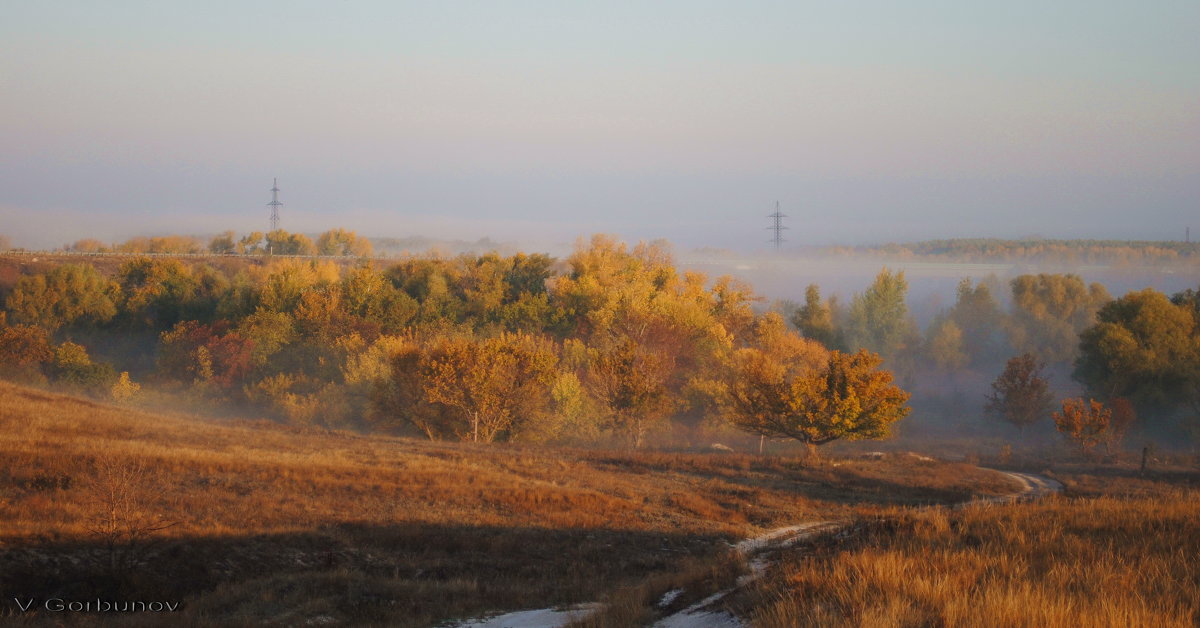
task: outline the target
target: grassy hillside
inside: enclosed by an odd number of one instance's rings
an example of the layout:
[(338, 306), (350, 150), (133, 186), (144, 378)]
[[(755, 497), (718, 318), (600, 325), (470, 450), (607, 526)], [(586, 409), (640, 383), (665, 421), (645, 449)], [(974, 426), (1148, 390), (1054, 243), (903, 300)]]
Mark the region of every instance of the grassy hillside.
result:
[[(920, 461), (906, 456), (809, 467), (803, 459), (714, 453), (642, 453), (450, 444), (286, 427), (264, 421), (211, 421), (184, 415), (156, 414), (0, 383), (0, 584), (7, 596), (183, 600), (187, 621), (202, 625), (245, 623), (291, 625), (313, 617), (341, 623), (417, 626), (484, 611), (594, 600), (606, 592), (723, 552), (729, 541), (772, 526), (911, 503), (962, 499), (974, 493), (1001, 493), (1013, 488), (1001, 476), (963, 465)], [(18, 613), (8, 604), (10, 618), (37, 622), (51, 618)]]
[(1142, 474), (1127, 468), (1076, 468), (1058, 470), (1067, 490), (1063, 497), (1031, 503), (947, 509), (907, 509), (861, 520), (848, 534), (785, 553), (771, 576), (743, 595), (736, 609), (756, 627), (837, 626), (1015, 626), (1060, 627), (1091, 626), (1196, 626), (1200, 616), (1200, 472), (1181, 470)]

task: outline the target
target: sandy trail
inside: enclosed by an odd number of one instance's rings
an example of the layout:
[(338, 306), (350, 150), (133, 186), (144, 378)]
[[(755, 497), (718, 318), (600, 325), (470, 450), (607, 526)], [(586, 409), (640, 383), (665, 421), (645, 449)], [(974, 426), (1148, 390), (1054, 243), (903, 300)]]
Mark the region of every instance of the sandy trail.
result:
[[(763, 534), (740, 541), (733, 547), (749, 561), (750, 572), (738, 579), (734, 587), (719, 591), (688, 607), (663, 618), (653, 624), (653, 628), (743, 628), (746, 624), (728, 611), (711, 608), (731, 593), (753, 582), (763, 576), (770, 564), (765, 554), (799, 543), (820, 534), (840, 530), (849, 524), (844, 521), (812, 521), (774, 529)], [(449, 628), (560, 628), (604, 608), (601, 603), (589, 603), (561, 609), (548, 608), (514, 612), (486, 618), (471, 619), (449, 625)], [(1006, 503), (1035, 500), (1063, 490), (1062, 484), (1055, 480), (1034, 474), (992, 470), (1010, 477), (1021, 485), (1020, 490), (1006, 495), (978, 498), (955, 505), (955, 507), (994, 503)], [(659, 604), (660, 608), (667, 606), (683, 591), (672, 591), (667, 593)]]

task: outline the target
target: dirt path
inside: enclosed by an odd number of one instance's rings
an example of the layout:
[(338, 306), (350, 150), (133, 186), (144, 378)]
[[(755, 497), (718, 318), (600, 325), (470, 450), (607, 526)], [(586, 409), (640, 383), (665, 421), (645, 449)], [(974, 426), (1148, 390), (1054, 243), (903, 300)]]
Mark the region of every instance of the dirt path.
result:
[[(711, 608), (731, 593), (759, 579), (771, 564), (765, 554), (808, 540), (819, 534), (840, 530), (849, 524), (845, 521), (812, 521), (775, 529), (739, 542), (733, 547), (748, 560), (750, 572), (738, 579), (734, 587), (717, 592), (700, 601), (655, 622), (652, 628), (743, 628), (746, 624), (728, 611)], [(453, 628), (559, 628), (601, 609), (601, 603), (590, 603), (564, 609), (540, 609), (514, 612), (487, 618), (473, 619), (449, 625)], [(993, 470), (1017, 481), (1021, 486), (1020, 491), (1000, 496), (979, 498), (958, 504), (954, 507), (963, 507), (974, 504), (1003, 503), (1034, 500), (1063, 490), (1062, 484), (1052, 479), (1033, 474)], [(667, 607), (683, 590), (667, 592), (659, 603), (659, 607)]]

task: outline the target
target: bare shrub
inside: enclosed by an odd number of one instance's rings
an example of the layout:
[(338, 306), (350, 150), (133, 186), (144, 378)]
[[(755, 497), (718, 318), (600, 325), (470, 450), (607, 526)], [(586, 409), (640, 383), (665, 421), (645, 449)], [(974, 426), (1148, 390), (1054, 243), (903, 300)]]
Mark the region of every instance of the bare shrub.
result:
[(167, 520), (160, 514), (155, 513), (152, 504), (153, 489), (143, 459), (120, 459), (109, 456), (101, 456), (96, 460), (94, 473), (83, 482), (83, 488), (94, 504), (95, 513), (86, 524), (90, 532), (100, 538), (106, 550), (109, 568), (115, 572), (124, 571), (136, 564), (149, 546), (148, 540), (156, 532), (175, 526), (178, 522)]

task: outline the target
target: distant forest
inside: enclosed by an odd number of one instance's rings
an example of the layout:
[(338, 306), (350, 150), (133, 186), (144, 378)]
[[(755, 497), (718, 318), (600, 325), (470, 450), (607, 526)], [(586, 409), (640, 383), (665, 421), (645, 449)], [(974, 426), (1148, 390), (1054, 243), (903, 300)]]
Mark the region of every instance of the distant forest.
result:
[[(1018, 240), (960, 238), (876, 245), (799, 247), (781, 252), (786, 256), (842, 256), (869, 257), (893, 261), (935, 261), (969, 263), (1024, 262), (1072, 265), (1093, 264), (1124, 266), (1155, 266), (1175, 264), (1194, 264), (1200, 261), (1200, 243), (1176, 241), (1141, 241), (1031, 238)], [(220, 254), (262, 254), (386, 256), (436, 249), (458, 253), (516, 252), (517, 247), (484, 238), (475, 241), (445, 240), (414, 236), (404, 238), (359, 236), (350, 231), (335, 229), (320, 234), (308, 235), (280, 230), (272, 233), (254, 232), (239, 238), (231, 231), (208, 237), (176, 235), (132, 238), (120, 243), (106, 243), (91, 237), (61, 246), (58, 250), (77, 253)], [(702, 256), (726, 257), (737, 254), (724, 249), (701, 248), (693, 252)], [(0, 234), (0, 251), (12, 249), (13, 243)]]
[(1180, 262), (1194, 263), (1200, 259), (1200, 244), (1192, 242), (1158, 241), (1076, 240), (1031, 239), (1019, 240), (989, 239), (948, 239), (923, 241), (914, 243), (892, 243), (876, 246), (847, 247), (843, 246), (819, 247), (815, 249), (818, 253), (838, 255), (866, 255), (895, 260), (926, 259), (941, 261), (979, 263), (998, 262), (1128, 265), (1159, 265)]
[[(1051, 394), (1074, 388), (1119, 417), (1122, 427), (1100, 430), (1111, 440), (1130, 428), (1195, 438), (1200, 414), (1200, 297), (1193, 289), (1170, 296), (1150, 289), (1113, 298), (1104, 287), (1070, 274), (1021, 275), (1008, 282), (962, 280), (953, 303), (921, 330), (908, 312), (906, 278), (885, 268), (846, 303), (823, 297), (819, 285), (797, 286), (805, 302), (768, 304), (743, 282), (678, 270), (665, 243), (626, 245), (606, 235), (583, 240), (565, 260), (541, 254), (412, 255), (371, 260), (372, 243), (350, 231), (334, 229), (316, 238), (287, 233), (220, 234), (203, 247), (213, 254), (242, 253), (235, 257), (0, 258), (0, 376), (130, 403), (186, 406), (216, 412), (256, 413), (294, 424), (411, 434), (433, 439), (699, 444), (737, 427), (751, 434), (809, 442), (885, 436), (910, 402), (916, 422), (976, 430), (981, 425), (1048, 425), (1060, 399)], [(148, 238), (115, 247), (129, 253), (194, 251), (186, 238)], [(1106, 242), (1064, 246), (1081, 254), (1116, 248)], [(1082, 416), (1083, 399), (1063, 401), (1061, 416)], [(290, 258), (286, 255), (336, 255), (338, 260)], [(1177, 251), (1161, 244), (1129, 250)], [(930, 243), (912, 249), (938, 254)]]

